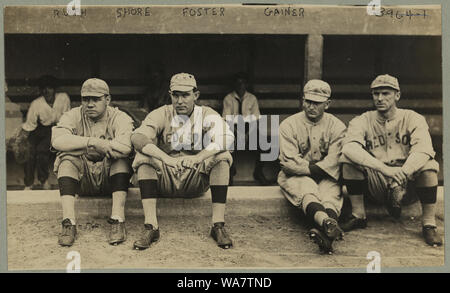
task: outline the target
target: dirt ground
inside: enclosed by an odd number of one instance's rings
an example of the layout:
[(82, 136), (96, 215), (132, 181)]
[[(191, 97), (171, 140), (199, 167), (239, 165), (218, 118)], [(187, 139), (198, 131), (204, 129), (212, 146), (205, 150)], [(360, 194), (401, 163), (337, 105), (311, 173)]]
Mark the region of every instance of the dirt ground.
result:
[[(69, 262), (66, 258), (67, 252), (78, 251), (81, 257), (81, 269), (130, 269), (187, 268), (242, 269), (246, 268), (269, 269), (320, 268), (365, 268), (369, 262), (366, 258), (368, 251), (378, 251), (381, 256), (381, 267), (441, 266), (444, 264), (444, 247), (433, 248), (426, 245), (421, 236), (421, 226), (420, 219), (407, 219), (402, 222), (396, 222), (389, 218), (369, 218), (369, 225), (367, 229), (350, 232), (345, 235), (344, 240), (335, 243), (335, 255), (320, 255), (317, 246), (308, 239), (303, 222), (296, 216), (274, 216), (268, 217), (252, 214), (245, 217), (227, 217), (227, 228), (234, 242), (234, 248), (227, 250), (220, 249), (209, 236), (210, 217), (160, 217), (161, 239), (148, 250), (140, 251), (132, 250), (132, 244), (142, 230), (143, 216), (128, 217), (127, 222), (128, 238), (126, 242), (118, 246), (110, 246), (107, 242), (108, 225), (105, 218), (85, 218), (78, 221), (78, 238), (73, 246), (69, 248), (58, 247), (57, 236), (61, 229), (59, 219), (52, 219), (36, 215), (24, 218), (17, 215), (8, 217), (8, 270), (64, 270)], [(438, 219), (439, 232), (443, 235), (443, 221)]]

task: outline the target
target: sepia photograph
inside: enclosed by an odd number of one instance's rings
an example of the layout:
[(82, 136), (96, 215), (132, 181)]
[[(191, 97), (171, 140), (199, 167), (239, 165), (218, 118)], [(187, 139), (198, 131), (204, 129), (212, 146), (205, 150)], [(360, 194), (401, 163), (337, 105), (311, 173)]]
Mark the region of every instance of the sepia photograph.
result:
[(76, 0), (64, 5), (5, 5), (3, 9), (5, 86), (4, 101), (7, 267), (8, 271), (53, 271), (72, 272), (104, 270), (259, 270), (282, 271), (358, 269), (362, 272), (380, 272), (384, 269), (443, 268), (445, 259), (443, 125), (442, 5), (390, 5), (373, 0), (374, 5), (248, 4), (110, 5), (86, 5)]

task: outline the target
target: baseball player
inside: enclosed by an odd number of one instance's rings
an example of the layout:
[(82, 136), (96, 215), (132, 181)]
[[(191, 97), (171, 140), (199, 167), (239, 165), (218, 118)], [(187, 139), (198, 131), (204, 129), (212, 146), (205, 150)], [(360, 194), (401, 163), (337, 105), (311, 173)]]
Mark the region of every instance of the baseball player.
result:
[(281, 124), (279, 130), (281, 170), (278, 177), (278, 182), (285, 197), (295, 206), (301, 208), (309, 220), (315, 227), (309, 230), (309, 236), (319, 247), (322, 252), (330, 254), (334, 251), (332, 245), (334, 240), (342, 238), (342, 232), (337, 222), (342, 206), (341, 188), (338, 182), (340, 175), (340, 167), (338, 161), (342, 140), (346, 126), (338, 119), (325, 111), (330, 105), (331, 88), (328, 83), (321, 80), (310, 80), (305, 84), (302, 103), (303, 111), (286, 118)]
[(427, 123), (423, 116), (411, 110), (396, 108), (401, 94), (397, 78), (386, 74), (377, 76), (371, 85), (372, 95), (376, 110), (367, 112), (351, 120), (344, 140), (342, 152), (343, 172), (344, 183), (347, 188), (352, 206), (352, 217), (341, 226), (346, 231), (366, 227), (367, 223), (363, 199), (363, 194), (370, 196), (375, 200), (386, 205), (391, 215), (399, 218), (401, 211), (401, 204), (405, 194), (411, 195), (415, 193), (421, 201), (423, 214), (423, 236), (427, 244), (434, 246), (440, 246), (442, 241), (436, 230), (435, 209), (438, 182), (437, 175), (439, 168), (438, 163), (433, 159), (435, 155)]
[(212, 198), (212, 226), (210, 234), (220, 247), (225, 249), (232, 247), (232, 241), (224, 227), (224, 217), (229, 177), (229, 169), (232, 162), (231, 154), (227, 150), (234, 141), (234, 136), (218, 113), (209, 107), (196, 105), (195, 101), (199, 98), (200, 93), (193, 75), (185, 72), (173, 75), (170, 82), (170, 93), (172, 104), (163, 106), (149, 113), (139, 128), (133, 132), (131, 139), (136, 152), (133, 167), (137, 174), (145, 216), (144, 231), (141, 237), (134, 244), (134, 249), (145, 249), (150, 247), (151, 243), (157, 241), (160, 235), (156, 212), (157, 197), (187, 197), (204, 192), (210, 187)]
[(70, 110), (70, 98), (66, 93), (60, 92), (56, 93), (57, 82), (56, 78), (52, 76), (46, 75), (39, 78), (38, 83), (40, 96), (32, 101), (28, 110), (26, 120), (23, 124), (19, 136), (27, 137), (31, 147), (29, 157), (24, 166), (24, 175), (25, 190), (31, 190), (34, 182), (35, 169), (37, 169), (37, 175), (43, 189), (50, 189), (51, 187), (48, 181), (49, 173), (49, 166), (53, 157), (50, 150), (51, 128), (57, 123), (64, 112)]
[(54, 167), (58, 180), (63, 211), (62, 232), (59, 237), (58, 243), (63, 246), (71, 246), (74, 242), (77, 233), (76, 227), (74, 203), (76, 194), (87, 195), (112, 194), (112, 210), (111, 217), (108, 221), (111, 225), (108, 241), (114, 246), (126, 240), (124, 207), (128, 189), (131, 172), (130, 163), (128, 156), (132, 150), (130, 138), (133, 128), (132, 119), (125, 113), (115, 108), (109, 106), (111, 99), (108, 86), (105, 81), (93, 77), (84, 82), (81, 89), (81, 105), (64, 114), (59, 122), (52, 130), (52, 145), (58, 152)]

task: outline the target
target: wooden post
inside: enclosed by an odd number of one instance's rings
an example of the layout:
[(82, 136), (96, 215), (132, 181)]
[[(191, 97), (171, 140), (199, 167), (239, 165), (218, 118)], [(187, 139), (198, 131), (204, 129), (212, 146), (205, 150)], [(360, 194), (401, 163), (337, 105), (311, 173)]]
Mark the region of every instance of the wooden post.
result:
[(309, 34), (307, 38), (305, 46), (305, 76), (304, 74), (305, 79), (305, 83), (311, 79), (321, 79), (322, 77), (323, 50), (323, 36), (319, 34)]

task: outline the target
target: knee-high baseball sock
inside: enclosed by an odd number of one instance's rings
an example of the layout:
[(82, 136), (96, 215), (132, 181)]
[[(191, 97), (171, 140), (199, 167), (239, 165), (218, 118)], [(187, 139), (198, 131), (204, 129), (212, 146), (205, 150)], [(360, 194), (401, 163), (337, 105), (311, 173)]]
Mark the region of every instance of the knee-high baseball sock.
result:
[(210, 186), (221, 186), (228, 185), (229, 181), (230, 172), (229, 169), (230, 169), (229, 164), (225, 161), (220, 161), (212, 168), (209, 177), (210, 175)]
[(212, 203), (212, 224), (220, 222), (225, 222), (224, 217), (225, 213), (225, 209), (226, 205), (225, 203)]
[(125, 220), (125, 207), (127, 192), (125, 191), (116, 191), (112, 193), (112, 207), (111, 218), (114, 219), (118, 220), (120, 222), (124, 222)]
[(423, 225), (436, 226), (435, 215), (435, 209), (437, 197), (437, 185), (432, 187), (417, 187), (417, 193), (422, 205), (422, 221)]
[(71, 177), (65, 176), (58, 178), (59, 190), (60, 188), (61, 201), (63, 212), (63, 219), (69, 218), (73, 226), (76, 224), (75, 215), (75, 195), (79, 193), (79, 181)]
[(364, 204), (364, 198), (363, 194), (367, 184), (367, 180), (356, 180), (344, 179), (344, 185), (346, 185), (348, 193), (348, 196), (351, 202), (352, 206), (352, 213), (354, 217), (365, 219), (366, 217), (365, 209)]
[(306, 194), (303, 199), (303, 201), (304, 211), (307, 218), (312, 222), (314, 222), (320, 226), (322, 226), (323, 220), (327, 218), (328, 218), (328, 216), (323, 205), (321, 204), (317, 198), (317, 197), (312, 194)]
[(339, 217), (337, 213), (334, 209), (330, 208), (326, 208), (326, 212), (328, 216), (328, 217), (332, 218), (337, 221), (338, 221), (338, 219)]
[(76, 224), (75, 215), (75, 196), (73, 195), (63, 195), (62, 194), (61, 199), (63, 214), (63, 219), (69, 218), (71, 222), (73, 226), (74, 225)]
[(149, 198), (145, 199), (142, 199), (142, 203), (144, 211), (145, 220), (144, 224), (150, 224), (155, 228), (153, 229), (158, 229), (157, 212), (156, 206), (157, 200), (156, 198)]
[(228, 187), (227, 185), (211, 185), (210, 187), (211, 191), (212, 203), (212, 222), (213, 224), (219, 222), (225, 222), (224, 218)]
[(423, 204), (422, 202), (422, 214), (423, 212), (422, 220), (423, 226), (429, 225), (432, 226), (436, 227), (435, 213), (435, 209), (436, 205), (434, 204)]

